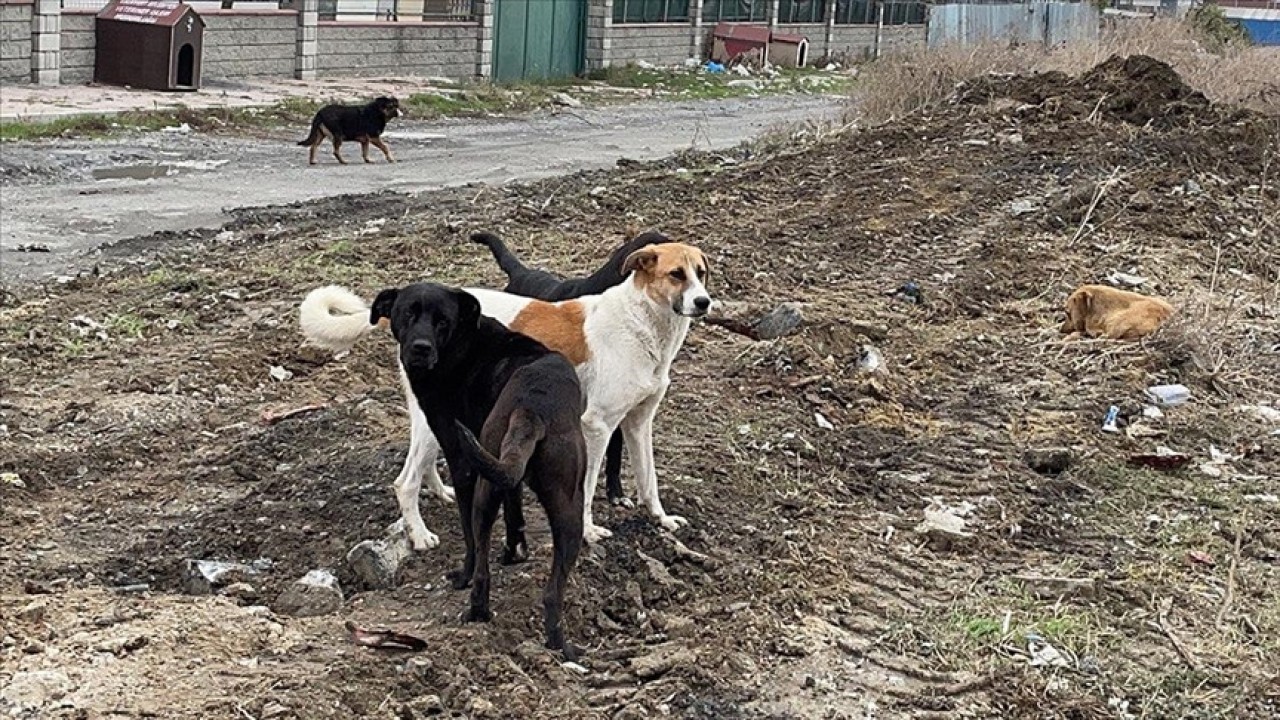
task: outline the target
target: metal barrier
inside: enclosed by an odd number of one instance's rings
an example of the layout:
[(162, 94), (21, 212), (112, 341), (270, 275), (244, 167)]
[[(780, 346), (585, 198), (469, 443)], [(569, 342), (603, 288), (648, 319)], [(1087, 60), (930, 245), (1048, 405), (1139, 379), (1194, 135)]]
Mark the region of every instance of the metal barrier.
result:
[(875, 0), (836, 0), (834, 23), (838, 25), (875, 25), (880, 20), (882, 7), (884, 25), (924, 25), (928, 16), (928, 4), (917, 0), (907, 1), (889, 0), (881, 3)]

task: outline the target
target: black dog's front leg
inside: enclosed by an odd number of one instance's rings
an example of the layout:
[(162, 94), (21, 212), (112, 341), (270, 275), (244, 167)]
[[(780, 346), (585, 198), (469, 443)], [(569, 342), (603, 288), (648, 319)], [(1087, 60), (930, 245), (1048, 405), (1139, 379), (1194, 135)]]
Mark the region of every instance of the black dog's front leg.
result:
[(473, 471), (467, 470), (463, 472), (454, 473), (452, 463), (449, 471), (453, 482), (466, 550), (462, 567), (458, 570), (452, 571), (446, 575), (455, 590), (465, 589), (471, 582), (475, 567), (475, 556), (476, 550), (472, 524), (474, 494), (477, 476)]

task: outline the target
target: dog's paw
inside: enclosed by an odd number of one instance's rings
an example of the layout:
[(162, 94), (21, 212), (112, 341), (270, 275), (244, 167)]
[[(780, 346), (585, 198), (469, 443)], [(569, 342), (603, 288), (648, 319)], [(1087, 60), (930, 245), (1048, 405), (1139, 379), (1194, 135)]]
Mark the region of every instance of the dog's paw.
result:
[(445, 577), (450, 583), (451, 587), (455, 590), (462, 590), (467, 588), (471, 582), (471, 575), (460, 569), (447, 572)]
[(456, 492), (454, 488), (450, 486), (446, 486), (442, 485), (440, 490), (436, 493), (439, 499), (448, 503), (456, 503)]
[(414, 529), (410, 528), (407, 534), (412, 548), (416, 551), (421, 552), (433, 549), (440, 545), (440, 541), (439, 536), (424, 528)]
[(610, 505), (626, 509), (632, 509), (635, 507), (635, 503), (631, 498), (624, 496), (614, 497), (609, 498)]
[(486, 623), (491, 622), (494, 616), (491, 610), (486, 607), (476, 607), (472, 606), (463, 612), (462, 617), (462, 622), (467, 623)]
[(529, 557), (527, 544), (524, 540), (520, 540), (514, 547), (508, 546), (504, 546), (503, 552), (499, 562), (505, 566), (519, 564), (527, 561)]
[(587, 543), (597, 543), (613, 536), (613, 532), (601, 526), (592, 524), (584, 528), (583, 536)]
[(658, 517), (657, 520), (662, 527), (671, 532), (675, 532), (680, 529), (688, 525), (688, 520), (681, 516), (668, 514)]

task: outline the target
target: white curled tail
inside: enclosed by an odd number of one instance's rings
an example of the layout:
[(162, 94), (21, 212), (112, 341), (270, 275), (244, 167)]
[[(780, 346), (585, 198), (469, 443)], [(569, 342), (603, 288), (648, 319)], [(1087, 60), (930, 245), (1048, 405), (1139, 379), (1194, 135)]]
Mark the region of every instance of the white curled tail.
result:
[(342, 352), (350, 349), (376, 326), (370, 323), (370, 311), (368, 305), (361, 298), (345, 288), (335, 285), (313, 289), (300, 304), (300, 325), (306, 340), (313, 345), (335, 352)]

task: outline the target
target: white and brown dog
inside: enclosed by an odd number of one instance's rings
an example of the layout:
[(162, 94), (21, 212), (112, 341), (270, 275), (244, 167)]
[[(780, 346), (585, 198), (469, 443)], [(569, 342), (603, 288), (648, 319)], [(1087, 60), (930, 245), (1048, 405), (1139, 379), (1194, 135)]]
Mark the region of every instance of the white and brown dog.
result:
[[(587, 473), (585, 479), (584, 537), (593, 543), (613, 534), (594, 524), (591, 503), (611, 433), (620, 426), (632, 462), (638, 498), (661, 525), (671, 531), (688, 523), (683, 517), (667, 514), (659, 499), (653, 449), (653, 420), (670, 384), (669, 369), (690, 328), (691, 319), (705, 315), (712, 302), (705, 286), (709, 266), (701, 250), (681, 243), (663, 243), (636, 250), (622, 266), (629, 279), (603, 293), (555, 303), (484, 289), (465, 289), (481, 302), (481, 312), (565, 355), (576, 368), (587, 401), (582, 420), (587, 447)], [(442, 483), (435, 465), (440, 450), (400, 369), (411, 419), (411, 447), (395, 486), (405, 530), (414, 549), (422, 550), (438, 546), (438, 537), (426, 529), (418, 507), (424, 473), (431, 492), (450, 502), (454, 493)], [(337, 352), (347, 350), (372, 329), (367, 303), (342, 287), (328, 286), (311, 291), (300, 307), (302, 331), (310, 343)]]

